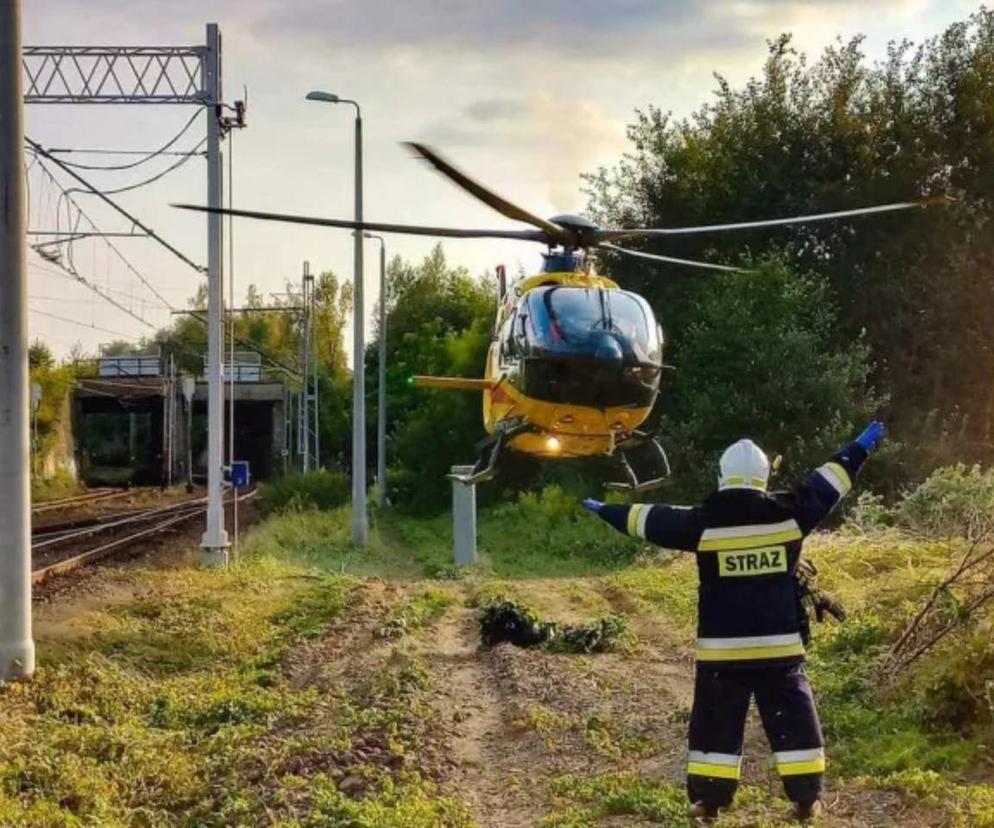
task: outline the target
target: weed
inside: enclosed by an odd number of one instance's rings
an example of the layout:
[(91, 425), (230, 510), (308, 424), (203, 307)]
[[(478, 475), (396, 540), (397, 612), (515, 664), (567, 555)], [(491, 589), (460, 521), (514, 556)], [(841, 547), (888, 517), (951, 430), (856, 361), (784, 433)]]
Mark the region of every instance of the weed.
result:
[(376, 631), (376, 635), (382, 638), (399, 637), (409, 632), (425, 628), (441, 618), (444, 614), (456, 601), (450, 593), (439, 588), (428, 588), (422, 590), (415, 596), (405, 603), (392, 608), (385, 623)]
[(349, 485), (348, 478), (343, 474), (322, 469), (315, 471), (281, 477), (261, 485), (259, 504), (264, 514), (286, 511), (303, 511), (309, 509), (331, 510), (342, 506), (348, 501)]

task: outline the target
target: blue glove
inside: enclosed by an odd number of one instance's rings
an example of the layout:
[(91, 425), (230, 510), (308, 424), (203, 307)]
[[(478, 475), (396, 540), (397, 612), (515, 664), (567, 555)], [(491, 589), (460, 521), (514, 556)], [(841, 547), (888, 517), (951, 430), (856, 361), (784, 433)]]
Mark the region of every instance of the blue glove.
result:
[(600, 501), (593, 498), (587, 498), (582, 501), (582, 506), (586, 509), (594, 513), (598, 513), (604, 504)]
[(871, 453), (875, 449), (885, 433), (885, 427), (883, 423), (879, 421), (873, 421), (867, 427), (855, 440), (867, 453)]

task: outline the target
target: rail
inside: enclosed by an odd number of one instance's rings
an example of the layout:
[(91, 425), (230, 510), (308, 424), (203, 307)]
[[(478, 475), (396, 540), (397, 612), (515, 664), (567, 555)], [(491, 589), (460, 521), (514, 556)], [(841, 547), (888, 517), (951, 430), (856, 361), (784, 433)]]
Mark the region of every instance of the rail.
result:
[[(107, 516), (111, 519), (87, 526), (49, 527), (33, 537), (32, 553), (103, 533), (118, 530), (125, 526), (145, 523), (161, 518), (149, 526), (143, 526), (137, 530), (52, 562), (32, 571), (32, 584), (39, 585), (52, 576), (68, 573), (88, 564), (93, 563), (144, 538), (154, 535), (206, 512), (206, 498), (199, 498), (162, 507), (136, 512)], [(254, 489), (238, 498), (240, 502), (254, 498), (258, 491)]]

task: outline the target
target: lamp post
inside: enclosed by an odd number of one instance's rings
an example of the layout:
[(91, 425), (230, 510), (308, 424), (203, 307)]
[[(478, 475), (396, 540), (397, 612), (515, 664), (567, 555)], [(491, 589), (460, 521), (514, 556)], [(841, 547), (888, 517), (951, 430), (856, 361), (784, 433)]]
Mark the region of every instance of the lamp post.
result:
[[(366, 502), (366, 480), (364, 348), (363, 257), (363, 241), (361, 229), (354, 230), (354, 302), (353, 325), (354, 340), (353, 349), (353, 429), (352, 452), (352, 542), (357, 545), (366, 545), (368, 530)], [(341, 103), (355, 106), (355, 222), (360, 225), (362, 218), (362, 123), (360, 106), (356, 101), (323, 91), (312, 91), (306, 95), (307, 100), (336, 104)]]
[(371, 239), (377, 239), (380, 243), (379, 339), (378, 374), (377, 437), (377, 468), (378, 504), (381, 509), (387, 505), (386, 444), (386, 304), (387, 299), (385, 259), (385, 241), (382, 236), (365, 232), (364, 237)]

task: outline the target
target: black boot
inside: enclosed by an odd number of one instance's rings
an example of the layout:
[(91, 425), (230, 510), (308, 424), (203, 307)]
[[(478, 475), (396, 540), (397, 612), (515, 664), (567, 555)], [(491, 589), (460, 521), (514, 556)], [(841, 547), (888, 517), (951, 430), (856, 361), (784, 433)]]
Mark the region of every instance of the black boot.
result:
[(717, 806), (711, 805), (702, 801), (692, 803), (689, 809), (689, 815), (692, 819), (704, 822), (710, 822), (717, 818), (719, 810)]
[(802, 822), (809, 822), (821, 814), (822, 808), (820, 800), (813, 800), (815, 801), (804, 803), (795, 803), (795, 817)]

